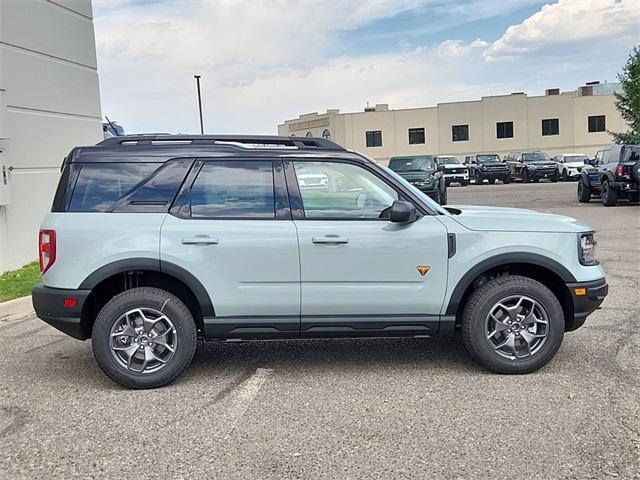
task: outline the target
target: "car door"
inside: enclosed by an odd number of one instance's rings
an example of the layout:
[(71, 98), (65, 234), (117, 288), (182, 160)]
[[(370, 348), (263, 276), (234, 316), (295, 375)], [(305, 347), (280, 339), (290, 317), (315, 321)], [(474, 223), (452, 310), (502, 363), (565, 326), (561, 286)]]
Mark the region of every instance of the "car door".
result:
[(300, 308), (300, 274), (297, 235), (290, 213), (281, 160), (247, 158), (243, 159), (201, 159), (196, 162), (162, 227), (160, 249), (161, 265), (170, 264), (181, 267), (197, 278), (204, 287), (212, 300), (216, 318), (205, 318), (205, 334), (210, 337), (260, 337), (298, 335)]
[[(447, 231), (436, 215), (423, 215), (416, 222), (405, 224), (391, 223), (388, 219), (389, 208), (395, 200), (403, 199), (403, 195), (374, 168), (363, 162), (303, 159), (284, 162), (300, 249), (302, 334), (306, 336), (351, 335), (430, 334), (437, 330), (447, 279)], [(300, 185), (298, 178), (311, 172), (319, 173), (327, 178), (326, 188), (315, 188)]]

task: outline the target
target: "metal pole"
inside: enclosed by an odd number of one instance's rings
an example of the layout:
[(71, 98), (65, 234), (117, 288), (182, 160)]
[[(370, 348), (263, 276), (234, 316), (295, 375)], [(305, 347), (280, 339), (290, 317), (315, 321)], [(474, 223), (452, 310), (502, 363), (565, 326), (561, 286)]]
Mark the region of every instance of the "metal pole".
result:
[(200, 126), (201, 134), (204, 134), (203, 122), (202, 107), (201, 99), (200, 80), (201, 76), (199, 75), (193, 75), (196, 80), (197, 84), (198, 104), (199, 110)]

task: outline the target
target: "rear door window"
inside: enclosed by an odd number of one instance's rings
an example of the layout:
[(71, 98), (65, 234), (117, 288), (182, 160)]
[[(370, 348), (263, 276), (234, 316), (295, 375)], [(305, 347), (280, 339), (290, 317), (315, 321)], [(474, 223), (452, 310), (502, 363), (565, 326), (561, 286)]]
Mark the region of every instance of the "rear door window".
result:
[(238, 161), (209, 161), (204, 163), (191, 188), (190, 195), (190, 202), (191, 218), (237, 218), (270, 219), (275, 218), (275, 203), (273, 171), (273, 162), (261, 160), (251, 161), (236, 160)]
[(128, 193), (137, 185), (163, 164), (159, 163), (88, 163), (83, 164), (74, 188), (68, 211), (73, 212), (106, 212), (113, 206), (116, 201)]

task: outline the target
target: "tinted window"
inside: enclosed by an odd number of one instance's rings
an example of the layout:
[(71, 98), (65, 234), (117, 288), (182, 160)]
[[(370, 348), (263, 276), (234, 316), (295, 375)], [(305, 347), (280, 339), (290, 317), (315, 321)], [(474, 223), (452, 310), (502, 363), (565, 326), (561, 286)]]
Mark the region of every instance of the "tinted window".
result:
[(388, 218), (388, 209), (399, 196), (396, 191), (372, 173), (361, 167), (347, 163), (329, 162), (293, 162), (298, 181), (306, 219), (369, 219)]
[(70, 212), (105, 212), (119, 199), (131, 191), (133, 187), (142, 181), (162, 164), (155, 163), (90, 163), (83, 164), (75, 186), (69, 207)]
[(218, 162), (206, 162), (203, 166), (191, 188), (190, 197), (191, 217), (235, 218), (261, 218), (268, 219), (275, 218), (274, 198), (273, 170), (271, 161), (222, 161)]
[(543, 119), (541, 124), (542, 128), (542, 135), (544, 136), (559, 135), (559, 119)]
[(409, 144), (425, 144), (425, 128), (410, 128), (408, 131), (408, 138)]
[(600, 115), (596, 116), (588, 116), (588, 130), (590, 133), (597, 132), (604, 132), (606, 129), (605, 115)]
[(457, 157), (451, 156), (438, 156), (437, 159), (437, 163), (443, 165), (445, 165), (450, 164), (448, 165), (460, 164), (460, 163)]
[(452, 128), (452, 142), (461, 141), (469, 141), (469, 129), (468, 125), (453, 125)]
[(513, 122), (499, 122), (496, 124), (497, 134), (497, 139), (508, 138), (513, 138)]
[(366, 134), (366, 146), (369, 147), (378, 147), (382, 146), (382, 132), (380, 131), (367, 131)]

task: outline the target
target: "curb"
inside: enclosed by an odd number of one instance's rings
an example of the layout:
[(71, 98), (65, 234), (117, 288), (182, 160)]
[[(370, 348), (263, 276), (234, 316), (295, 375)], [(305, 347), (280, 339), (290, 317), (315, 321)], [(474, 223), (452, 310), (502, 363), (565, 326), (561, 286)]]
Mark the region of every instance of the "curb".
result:
[(8, 321), (29, 315), (34, 314), (32, 305), (31, 296), (27, 296), (5, 302), (0, 303), (0, 321)]

